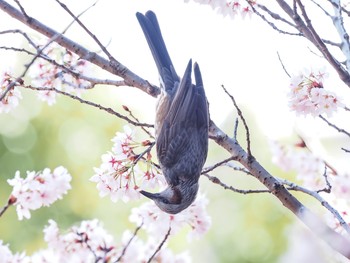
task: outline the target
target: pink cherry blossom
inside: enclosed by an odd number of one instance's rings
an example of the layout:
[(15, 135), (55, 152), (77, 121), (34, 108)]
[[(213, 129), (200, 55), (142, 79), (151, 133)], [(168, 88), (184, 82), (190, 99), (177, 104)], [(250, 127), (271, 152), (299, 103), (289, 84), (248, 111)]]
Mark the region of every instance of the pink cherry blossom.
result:
[(26, 178), (20, 178), (20, 171), (17, 171), (14, 178), (7, 181), (13, 188), (10, 199), (12, 204), (16, 206), (16, 209), (19, 220), (25, 218), (30, 219), (30, 210), (36, 210), (43, 206), (49, 206), (59, 199), (62, 199), (62, 195), (67, 193), (67, 190), (71, 189), (70, 183), (71, 179), (71, 176), (64, 167), (60, 166), (55, 169), (52, 173), (50, 169), (46, 168), (41, 172), (27, 172)]
[(199, 195), (193, 204), (188, 208), (179, 214), (173, 215), (168, 214), (162, 211), (152, 202), (145, 203), (139, 207), (133, 209), (129, 219), (130, 221), (140, 225), (142, 224), (144, 229), (148, 232), (150, 236), (161, 238), (165, 236), (171, 226), (171, 234), (175, 234), (186, 225), (190, 226), (191, 230), (188, 235), (189, 238), (202, 236), (203, 234), (207, 232), (211, 224), (211, 220), (206, 211), (207, 200), (201, 193)]
[(273, 156), (273, 162), (286, 171), (295, 171), (297, 174), (297, 178), (303, 182), (303, 186), (316, 190), (324, 188), (326, 184), (323, 174), (325, 169), (325, 165), (323, 161), (312, 153), (305, 147), (296, 147), (283, 145), (276, 142), (270, 142), (271, 149)]
[(336, 95), (336, 94), (325, 89), (323, 83), (327, 75), (327, 74), (320, 70), (316, 71), (305, 71), (291, 78), (290, 86), (290, 90), (288, 94), (289, 100), (289, 105), (290, 109), (294, 111), (299, 115), (307, 115), (318, 116), (322, 114), (326, 114), (329, 116), (340, 107), (345, 107)]
[(17, 82), (10, 90), (6, 91), (8, 90), (8, 85), (17, 80), (13, 77), (12, 77), (10, 73), (6, 72), (5, 72), (0, 75), (0, 97), (7, 91), (5, 96), (4, 97), (0, 102), (0, 113), (5, 112), (3, 113), (7, 113), (18, 106), (20, 98), (21, 99), (22, 99), (22, 95), (17, 86), (21, 85), (21, 84)]
[(143, 142), (137, 142), (135, 138), (135, 132), (128, 126), (124, 126), (124, 132), (117, 132), (115, 136), (112, 140), (113, 144), (111, 151), (104, 154), (101, 157), (102, 162), (99, 168), (94, 168), (95, 173), (89, 180), (95, 183), (101, 197), (109, 196), (113, 202), (120, 200), (127, 202), (131, 200), (139, 199), (141, 196), (139, 192), (140, 188), (151, 187), (149, 188), (163, 187), (165, 183), (165, 179), (161, 174), (158, 168), (152, 163), (152, 155), (148, 152), (146, 153), (144, 158), (134, 161), (139, 157), (137, 151), (143, 151), (151, 144)]
[(52, 220), (49, 221), (49, 225), (44, 229), (45, 239), (48, 245), (48, 248), (52, 250), (56, 255), (58, 262), (105, 262), (112, 257), (116, 257), (116, 251), (113, 237), (109, 234), (105, 230), (97, 219), (94, 220), (82, 221), (79, 226), (72, 226), (69, 231), (64, 234), (61, 234), (56, 222)]
[[(46, 88), (53, 88), (80, 96), (83, 90), (90, 86), (90, 83), (78, 77), (74, 76), (69, 72), (58, 65), (61, 65), (78, 75), (86, 73), (88, 66), (88, 62), (79, 58), (78, 56), (63, 48), (54, 43), (52, 43), (43, 50), (48, 59), (38, 58), (30, 69), (30, 75), (32, 78), (32, 85), (34, 86)], [(56, 92), (51, 90), (38, 91), (38, 98), (43, 101), (46, 101), (49, 105), (53, 105), (56, 101)], [(58, 64), (53, 64), (48, 60), (54, 61)]]
[[(231, 18), (235, 18), (237, 14), (239, 14), (244, 18), (248, 15), (250, 16), (253, 12), (250, 6), (247, 2), (247, 1), (238, 0), (234, 1), (226, 0), (192, 0), (195, 2), (202, 4), (208, 5), (212, 7), (212, 9), (216, 10), (218, 14), (220, 14), (224, 16), (230, 16)], [(254, 5), (255, 1), (250, 1), (251, 4)], [(189, 2), (189, 0), (185, 0), (185, 2)]]
[(25, 252), (13, 254), (11, 250), (10, 251), (9, 246), (8, 244), (4, 245), (2, 240), (0, 240), (0, 262), (3, 263), (29, 263), (30, 261), (29, 257), (27, 256), (26, 256)]

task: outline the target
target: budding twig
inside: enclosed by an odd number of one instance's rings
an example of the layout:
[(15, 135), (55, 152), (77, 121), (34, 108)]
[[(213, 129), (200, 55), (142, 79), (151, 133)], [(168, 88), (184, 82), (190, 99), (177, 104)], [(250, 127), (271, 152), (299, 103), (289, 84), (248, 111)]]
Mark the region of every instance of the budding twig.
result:
[(0, 217), (3, 215), (10, 206), (11, 204), (10, 200), (9, 200), (6, 205), (2, 208), (1, 207), (0, 213)]

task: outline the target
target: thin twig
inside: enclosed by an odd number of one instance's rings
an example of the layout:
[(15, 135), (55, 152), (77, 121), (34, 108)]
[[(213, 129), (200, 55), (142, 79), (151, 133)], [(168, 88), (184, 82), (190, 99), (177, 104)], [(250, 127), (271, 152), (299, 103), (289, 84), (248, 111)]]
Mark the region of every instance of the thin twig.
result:
[(250, 135), (249, 128), (244, 117), (242, 112), (238, 106), (233, 96), (228, 92), (224, 86), (223, 84), (222, 87), (224, 91), (230, 98), (233, 104), (237, 111), (238, 115), (242, 121), (246, 131), (247, 150), (248, 156), (252, 156), (251, 150), (251, 146)]
[(26, 88), (38, 91), (45, 91), (43, 90), (49, 91), (53, 91), (63, 95), (71, 98), (72, 99), (79, 101), (80, 103), (95, 107), (99, 109), (107, 112), (118, 117), (118, 118), (122, 119), (135, 126), (139, 126), (149, 127), (151, 128), (155, 126), (151, 124), (137, 122), (132, 120), (126, 116), (123, 115), (117, 112), (110, 108), (108, 108), (93, 102), (85, 100), (75, 95), (73, 95), (67, 92), (62, 91), (55, 88), (50, 88), (40, 87), (40, 88), (29, 85), (30, 86), (23, 86)]
[(149, 153), (155, 144), (155, 142), (151, 142), (153, 143), (150, 143), (148, 148), (141, 153), (137, 155), (137, 157), (133, 162), (131, 166), (135, 165), (146, 153)]
[[(74, 15), (74, 14), (65, 4), (58, 0), (55, 1), (70, 15), (74, 18), (74, 19), (87, 33), (98, 45), (105, 54), (106, 54), (110, 61), (114, 61), (117, 62), (117, 61), (110, 53), (107, 49), (93, 33), (82, 23), (78, 17)], [(92, 6), (88, 7), (90, 8), (96, 4), (98, 2), (95, 2)]]
[[(273, 22), (269, 21), (266, 17), (255, 8), (255, 4), (254, 6), (251, 2), (253, 1), (246, 0), (252, 9), (253, 12), (257, 15), (270, 26), (279, 33), (286, 34), (286, 35), (301, 36), (301, 34), (299, 33), (295, 33), (289, 32), (282, 30), (276, 26)], [(271, 11), (263, 5), (259, 4), (257, 4), (258, 8), (259, 8), (271, 16), (273, 19), (282, 21), (290, 26), (295, 28), (295, 25), (283, 18), (278, 14)]]
[(38, 49), (37, 45), (34, 42), (28, 35), (28, 34), (19, 29), (12, 29), (14, 30), (10, 30), (0, 31), (0, 34), (7, 34), (11, 33), (16, 34), (20, 34), (27, 40), (30, 45), (36, 49)]
[(226, 190), (229, 190), (237, 193), (244, 194), (263, 193), (271, 193), (271, 191), (266, 189), (267, 190), (243, 190), (235, 188), (224, 183), (218, 178), (214, 176), (212, 176), (206, 173), (203, 173), (203, 175), (207, 177), (210, 181), (222, 187)]
[(226, 165), (224, 166), (226, 166), (236, 171), (238, 171), (244, 173), (248, 175), (252, 175), (252, 173), (250, 171), (243, 167), (239, 167), (234, 165), (233, 163), (229, 162), (224, 164)]
[[(131, 117), (136, 121), (139, 122), (139, 120), (132, 112), (127, 106), (124, 105), (122, 106), (124, 110), (128, 112)], [(142, 126), (141, 128), (150, 138), (154, 139), (154, 137), (146, 128)]]
[(222, 166), (224, 164), (229, 162), (230, 161), (234, 160), (235, 158), (231, 156), (232, 157), (230, 157), (211, 166), (207, 167), (202, 170), (201, 174), (207, 173), (212, 171), (218, 167)]
[(290, 79), (291, 77), (291, 76), (286, 69), (284, 64), (282, 60), (278, 51), (277, 50), (277, 55), (280, 62), (284, 71), (287, 75)]
[(99, 261), (99, 256), (97, 256), (96, 252), (92, 249), (91, 245), (88, 243), (89, 237), (88, 238), (87, 233), (83, 232), (76, 232), (76, 235), (81, 238), (75, 242), (79, 242), (86, 245), (88, 249), (93, 255), (95, 259), (95, 263)]
[(11, 205), (12, 204), (9, 200), (5, 206), (1, 208), (0, 213), (0, 218), (2, 216)]
[(156, 255), (161, 249), (165, 243), (169, 236), (171, 231), (171, 227), (169, 227), (168, 231), (164, 237), (164, 238), (157, 248), (155, 252), (153, 254), (148, 260), (147, 263), (150, 263)]
[(320, 118), (325, 122), (331, 127), (337, 130), (338, 132), (343, 133), (349, 137), (350, 137), (350, 133), (343, 129), (338, 127), (334, 124), (330, 122), (324, 117), (321, 115), (319, 115), (319, 119)]
[(114, 263), (119, 262), (121, 261), (126, 252), (126, 251), (130, 245), (131, 243), (137, 235), (139, 231), (142, 227), (144, 223), (142, 222), (134, 231), (133, 235), (132, 236), (124, 247), (120, 255), (114, 262)]
[(329, 193), (331, 192), (332, 186), (330, 183), (328, 179), (327, 170), (327, 165), (325, 162), (325, 167), (324, 171), (323, 176), (325, 179), (326, 187), (325, 187), (322, 189), (320, 189), (316, 191), (317, 193), (324, 192)]
[(296, 184), (285, 179), (279, 179), (283, 184), (288, 185), (290, 190), (293, 190), (302, 192), (311, 196), (318, 200), (321, 204), (323, 206), (332, 213), (339, 222), (341, 226), (349, 235), (350, 233), (350, 227), (342, 217), (337, 210), (330, 205), (324, 198), (322, 198), (320, 194), (316, 192), (300, 186)]
[(234, 131), (233, 138), (236, 142), (237, 140), (237, 135), (239, 123), (239, 121), (237, 117), (235, 120)]
[(345, 152), (348, 153), (350, 153), (350, 149), (347, 149), (342, 147), (341, 149)]

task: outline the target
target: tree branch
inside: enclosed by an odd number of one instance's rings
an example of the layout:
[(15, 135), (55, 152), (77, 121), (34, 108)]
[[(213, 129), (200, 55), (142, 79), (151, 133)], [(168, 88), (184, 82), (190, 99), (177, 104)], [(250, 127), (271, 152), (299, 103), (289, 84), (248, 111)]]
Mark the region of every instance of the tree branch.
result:
[(27, 16), (20, 11), (3, 0), (0, 0), (0, 9), (14, 18), (38, 32), (49, 38), (52, 38), (56, 36), (55, 42), (81, 57), (82, 58), (94, 64), (107, 71), (124, 79), (126, 84), (126, 85), (136, 87), (154, 97), (156, 97), (160, 92), (159, 88), (154, 86), (131, 71), (126, 67), (122, 64), (116, 61), (110, 61), (102, 57), (94, 52), (92, 52), (79, 44), (71, 40), (60, 33), (50, 28), (34, 18)]
[(274, 177), (253, 158), (247, 154), (244, 150), (238, 143), (238, 142), (230, 138), (211, 121), (209, 130), (210, 136), (214, 141), (225, 149), (239, 162), (246, 168), (248, 169), (251, 174), (267, 187), (268, 190), (280, 200), (282, 204), (292, 212), (314, 232), (327, 242), (332, 248), (350, 259), (350, 240), (347, 238), (339, 234), (329, 227), (319, 218), (315, 215), (290, 193), (279, 180)]
[[(300, 32), (310, 41), (314, 44), (317, 49), (321, 52), (324, 57), (329, 63), (337, 72), (341, 80), (350, 88), (350, 76), (348, 72), (342, 67), (341, 63), (335, 59), (328, 49), (325, 44), (312, 26), (311, 21), (308, 16), (305, 9), (300, 0), (294, 0), (294, 10), (283, 0), (276, 0), (276, 1), (287, 15), (294, 20), (295, 24)], [(303, 17), (305, 18), (306, 24), (304, 22), (296, 11), (296, 3), (300, 7)]]

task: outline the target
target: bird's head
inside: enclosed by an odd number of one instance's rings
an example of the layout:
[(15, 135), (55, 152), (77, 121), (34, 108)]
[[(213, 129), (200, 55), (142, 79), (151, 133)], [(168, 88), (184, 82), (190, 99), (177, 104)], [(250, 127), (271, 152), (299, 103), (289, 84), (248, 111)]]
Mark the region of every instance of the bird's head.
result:
[(194, 201), (196, 197), (199, 188), (198, 183), (194, 183), (190, 185), (186, 184), (180, 184), (176, 186), (166, 188), (165, 190), (159, 193), (150, 193), (142, 190), (140, 193), (154, 201), (159, 208), (163, 211), (170, 214), (176, 214), (182, 211), (191, 205)]

